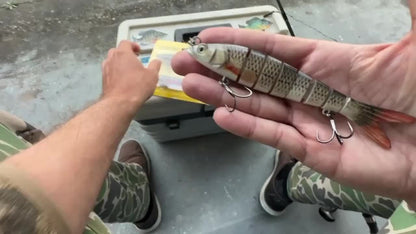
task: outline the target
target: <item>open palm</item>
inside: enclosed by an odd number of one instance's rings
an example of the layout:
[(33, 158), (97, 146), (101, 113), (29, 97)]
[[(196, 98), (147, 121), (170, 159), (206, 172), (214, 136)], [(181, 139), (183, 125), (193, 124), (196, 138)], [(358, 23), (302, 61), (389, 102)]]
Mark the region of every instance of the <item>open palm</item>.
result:
[[(391, 140), (392, 148), (387, 151), (372, 141), (355, 125), (356, 133), (341, 146), (335, 141), (328, 144), (321, 144), (316, 141), (316, 134), (318, 130), (323, 137), (331, 135), (328, 119), (323, 116), (320, 109), (260, 94), (256, 94), (248, 99), (238, 99), (237, 111), (229, 113), (222, 105), (231, 103), (231, 98), (215, 79), (207, 78), (216, 76), (200, 65), (184, 51), (176, 56), (171, 64), (176, 72), (186, 76), (182, 86), (188, 95), (218, 107), (213, 116), (218, 125), (234, 134), (252, 139), (272, 146), (289, 153), (310, 167), (339, 182), (356, 187), (361, 190), (401, 199), (413, 200), (412, 194), (416, 193), (416, 124), (384, 124), (383, 129)], [(377, 45), (350, 45), (324, 41), (309, 40), (246, 30), (238, 30), (227, 28), (217, 28), (203, 31), (199, 36), (204, 43), (225, 43), (242, 45), (263, 52), (294, 66), (312, 77), (322, 81), (331, 87), (357, 100), (377, 106), (402, 112), (416, 116), (416, 43), (416, 36), (411, 33), (398, 43)]]

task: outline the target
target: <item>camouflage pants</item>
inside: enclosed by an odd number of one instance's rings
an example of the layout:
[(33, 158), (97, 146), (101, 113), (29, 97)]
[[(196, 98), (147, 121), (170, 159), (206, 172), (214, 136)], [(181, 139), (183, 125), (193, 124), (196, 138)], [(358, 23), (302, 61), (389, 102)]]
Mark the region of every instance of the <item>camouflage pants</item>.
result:
[[(111, 165), (107, 176), (103, 184), (94, 208), (95, 213), (91, 213), (86, 227), (84, 233), (110, 233), (101, 220), (108, 222), (136, 222), (145, 216), (150, 203), (150, 195), (148, 178), (143, 170), (139, 165), (131, 163), (124, 163), (113, 161)], [(43, 133), (29, 125), (22, 120), (8, 113), (0, 111), (0, 161), (19, 152), (20, 151), (31, 146), (31, 144), (38, 141), (44, 137)]]
[(113, 161), (108, 174), (104, 182), (95, 204), (94, 211), (104, 222), (136, 222), (145, 216), (148, 207), (150, 203), (150, 196), (149, 185), (147, 177), (143, 170), (139, 165), (131, 163), (122, 163)]
[(298, 162), (294, 165), (289, 174), (287, 185), (288, 196), (294, 201), (303, 203), (316, 204), (328, 209), (341, 209), (355, 211), (379, 216), (385, 218), (389, 218), (400, 204), (400, 201), (395, 200), (380, 196), (367, 194), (340, 184), (314, 171)]

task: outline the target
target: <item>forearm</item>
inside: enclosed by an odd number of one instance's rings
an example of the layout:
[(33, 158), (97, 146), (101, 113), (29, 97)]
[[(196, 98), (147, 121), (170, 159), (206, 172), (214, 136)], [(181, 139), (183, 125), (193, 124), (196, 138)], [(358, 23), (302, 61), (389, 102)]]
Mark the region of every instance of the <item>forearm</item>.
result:
[(36, 145), (4, 162), (19, 168), (29, 175), (41, 188), (52, 202), (53, 201), (64, 217), (73, 232), (80, 233), (84, 227), (87, 216), (91, 210), (119, 143), (138, 107), (122, 100), (107, 99), (101, 100), (78, 115), (54, 133)]

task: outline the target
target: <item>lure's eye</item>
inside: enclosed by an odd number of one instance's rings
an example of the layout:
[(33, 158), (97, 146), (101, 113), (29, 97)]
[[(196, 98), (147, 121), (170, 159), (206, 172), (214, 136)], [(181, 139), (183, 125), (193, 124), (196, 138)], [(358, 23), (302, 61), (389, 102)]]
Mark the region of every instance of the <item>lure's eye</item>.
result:
[(204, 53), (207, 48), (207, 45), (205, 44), (202, 44), (198, 45), (197, 49), (197, 53), (201, 53), (200, 54)]

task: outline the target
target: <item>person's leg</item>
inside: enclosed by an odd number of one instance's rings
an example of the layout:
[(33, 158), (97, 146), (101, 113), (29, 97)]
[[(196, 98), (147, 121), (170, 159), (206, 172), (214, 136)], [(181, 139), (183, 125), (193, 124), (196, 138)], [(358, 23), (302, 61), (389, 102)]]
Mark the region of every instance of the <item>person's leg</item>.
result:
[(104, 182), (95, 206), (94, 211), (104, 222), (133, 222), (140, 229), (146, 231), (152, 230), (158, 226), (161, 220), (161, 214), (159, 202), (152, 191), (149, 183), (150, 173), (150, 162), (144, 150), (137, 141), (128, 141), (121, 147), (119, 159), (120, 162), (113, 162), (110, 168), (109, 174)]
[(330, 208), (334, 208), (355, 211), (368, 214), (375, 215), (386, 218), (390, 217), (400, 203), (400, 201), (376, 195), (364, 193), (338, 183), (318, 173), (298, 162), (294, 166), (289, 174), (287, 186), (288, 196), (294, 201), (312, 204), (318, 204), (323, 207)]
[[(97, 230), (103, 233), (109, 233), (109, 231), (101, 220), (102, 219), (107, 222), (134, 222), (138, 228), (144, 231), (150, 231), (157, 227), (160, 222), (161, 218), (160, 206), (155, 195), (151, 192), (148, 179), (150, 176), (150, 162), (146, 155), (138, 143), (134, 141), (129, 141), (122, 147), (119, 159), (122, 162), (113, 162), (108, 173), (96, 202), (94, 210), (98, 212), (98, 216), (92, 212), (86, 226), (85, 233), (96, 233)], [(44, 138), (45, 136), (41, 130), (37, 129), (16, 116), (0, 110), (0, 161), (21, 151)]]
[(282, 152), (279, 156), (279, 151), (276, 155), (276, 164), (271, 175), (264, 185), (260, 198), (261, 203), (266, 212), (272, 215), (278, 215), (293, 201), (310, 204), (317, 204), (327, 209), (341, 209), (354, 211), (388, 218), (400, 203), (399, 201), (376, 195), (366, 194), (335, 182), (324, 176), (301, 164), (300, 162), (294, 163), (289, 156)]

